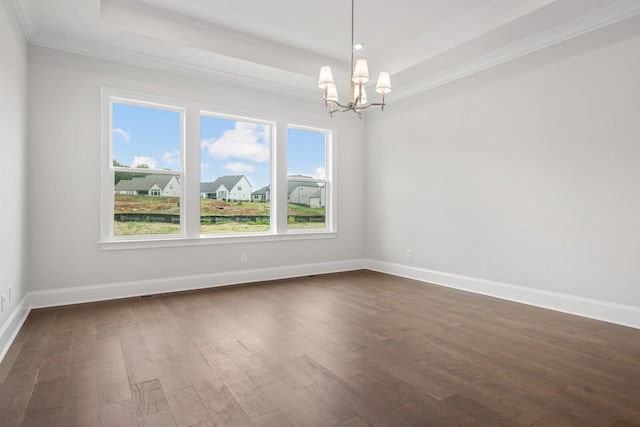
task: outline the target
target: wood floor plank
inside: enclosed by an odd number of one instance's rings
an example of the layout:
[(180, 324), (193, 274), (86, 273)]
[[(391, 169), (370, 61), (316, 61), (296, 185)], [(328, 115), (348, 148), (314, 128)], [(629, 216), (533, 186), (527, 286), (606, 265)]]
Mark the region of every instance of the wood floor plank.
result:
[(172, 352), (171, 346), (164, 335), (161, 328), (156, 321), (143, 321), (139, 322), (138, 321), (140, 332), (145, 342), (145, 346), (150, 355), (154, 355), (156, 353), (161, 353)]
[(395, 408), (408, 402), (406, 395), (397, 392), (382, 384), (376, 382), (362, 373), (353, 376), (345, 379), (345, 382), (361, 396), (369, 400), (380, 408), (387, 410)]
[(173, 414), (170, 409), (164, 411), (158, 412), (138, 419), (138, 427), (177, 427)]
[(64, 427), (67, 425), (63, 423), (62, 408), (56, 408), (56, 409), (25, 416), (22, 421), (22, 427)]
[(294, 426), (307, 427), (329, 427), (330, 425), (328, 422), (308, 405), (303, 405), (295, 408), (287, 409), (281, 411)]
[(98, 390), (80, 394), (76, 394), (72, 396), (66, 395), (63, 403), (62, 414), (62, 424), (66, 427), (95, 427), (99, 425)]
[(223, 382), (247, 415), (251, 418), (257, 418), (277, 410), (266, 396), (234, 362), (231, 358), (227, 357), (226, 359), (221, 358), (207, 361), (213, 370)]
[(287, 385), (283, 382), (279, 381), (271, 384), (265, 385), (260, 388), (270, 401), (281, 411), (292, 410), (306, 405), (306, 402)]
[(92, 333), (91, 334), (85, 335), (72, 339), (70, 346), (69, 359), (69, 363), (74, 363), (97, 359), (96, 346), (96, 335)]
[(355, 417), (348, 420), (339, 423), (334, 426), (337, 427), (366, 427), (371, 425), (362, 419), (359, 417)]
[(21, 350), (23, 344), (14, 342), (10, 347), (2, 361), (0, 363), (0, 387), (5, 380), (11, 370), (16, 359)]
[(225, 347), (225, 352), (234, 362), (251, 380), (258, 387), (279, 381), (275, 374), (257, 357), (241, 343), (238, 341), (234, 341)]
[(296, 390), (296, 393), (306, 401), (308, 405), (324, 418), (327, 422), (333, 425), (359, 415), (350, 404), (334, 394), (329, 392), (317, 384), (313, 384)]
[(293, 425), (285, 415), (279, 411), (275, 411), (261, 416), (256, 418), (252, 419), (253, 424), (257, 427), (294, 427)]
[(209, 365), (200, 354), (189, 354), (180, 357), (180, 362), (214, 423), (222, 425), (250, 425), (250, 421), (248, 417), (222, 380), (213, 371)]
[(158, 379), (151, 380), (131, 385), (136, 416), (139, 418), (169, 409), (169, 405), (164, 392)]
[(168, 401), (178, 427), (185, 427), (210, 422), (212, 421), (197, 392), (193, 387), (190, 387), (172, 392), (167, 395)]
[(99, 412), (100, 420), (100, 427), (129, 427), (137, 425), (137, 420), (135, 414), (134, 404), (132, 400), (124, 401), (101, 407)]
[(30, 349), (23, 346), (20, 351), (9, 372), (9, 375), (13, 373), (28, 372), (36, 373), (39, 369), (42, 363), (46, 351), (46, 347), (31, 348)]
[(539, 426), (633, 426), (640, 417), (640, 330), (368, 271), (356, 271), (170, 294), (146, 299), (134, 298), (32, 310), (0, 366), (0, 426), (38, 425), (74, 427), (218, 425), (231, 426), (441, 426), (528, 425)]
[(89, 361), (69, 364), (67, 372), (63, 405), (63, 425), (73, 427), (79, 427), (83, 426), (94, 427), (99, 425), (98, 398), (98, 369), (96, 360), (87, 360)]
[(189, 387), (192, 385), (178, 359), (170, 349), (168, 352), (154, 353), (151, 356), (152, 362), (160, 380), (163, 390), (167, 393)]
[(131, 394), (130, 387), (124, 364), (119, 364), (114, 366), (100, 366), (98, 373), (98, 386), (99, 406), (105, 406), (125, 400), (131, 399)]
[(398, 425), (417, 426), (439, 426), (450, 425), (476, 427), (488, 425), (472, 415), (469, 415), (452, 407), (441, 401), (427, 394), (419, 388), (404, 383), (400, 383), (393, 387), (397, 392), (401, 392), (406, 394), (408, 402), (390, 411), (401, 423)]
[(525, 422), (517, 419), (509, 417), (493, 409), (482, 404), (477, 400), (465, 397), (459, 394), (455, 394), (445, 399), (445, 402), (459, 411), (464, 413), (478, 421), (491, 425), (526, 426)]
[(63, 406), (65, 383), (65, 378), (64, 377), (53, 380), (40, 382), (36, 382), (32, 391), (30, 399), (26, 411), (26, 415), (29, 415), (60, 408)]
[(31, 395), (37, 374), (37, 371), (25, 370), (9, 374), (0, 388), (0, 426), (19, 426), (27, 408)]

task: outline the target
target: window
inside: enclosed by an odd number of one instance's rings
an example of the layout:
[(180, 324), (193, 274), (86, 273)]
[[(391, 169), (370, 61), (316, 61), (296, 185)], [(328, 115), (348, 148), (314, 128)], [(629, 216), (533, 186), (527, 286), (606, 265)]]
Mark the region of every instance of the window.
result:
[(329, 181), (327, 177), (327, 140), (329, 133), (325, 131), (293, 127), (289, 127), (287, 135), (288, 217), (288, 230), (327, 229), (327, 194)]
[(182, 234), (181, 192), (171, 187), (179, 188), (179, 184), (182, 180), (183, 111), (179, 108), (115, 98), (110, 103), (111, 119), (110, 136), (111, 144), (110, 173), (113, 186), (111, 190), (112, 198), (110, 209), (113, 213), (113, 220), (110, 225), (112, 237), (126, 238), (156, 235), (178, 235)]
[(295, 125), (282, 118), (266, 118), (256, 114), (239, 115), (208, 106), (103, 88), (102, 202), (101, 235), (104, 249), (186, 245), (222, 242), (335, 237), (335, 184), (332, 177), (334, 129)]
[(202, 198), (200, 209), (201, 221), (201, 235), (218, 234), (262, 233), (270, 231), (271, 215), (269, 200), (256, 201), (252, 199), (252, 191), (271, 184), (271, 149), (273, 124), (268, 122), (252, 121), (225, 116), (218, 116), (212, 113), (202, 113), (200, 118), (201, 164), (200, 178)]

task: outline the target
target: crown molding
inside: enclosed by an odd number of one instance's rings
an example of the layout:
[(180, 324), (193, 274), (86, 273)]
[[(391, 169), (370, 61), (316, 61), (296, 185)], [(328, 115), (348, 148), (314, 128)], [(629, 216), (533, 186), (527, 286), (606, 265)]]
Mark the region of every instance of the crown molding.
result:
[[(166, 58), (148, 53), (92, 43), (88, 44), (69, 42), (61, 42), (55, 37), (46, 37), (39, 40), (30, 41), (31, 45), (104, 60), (116, 62), (138, 67), (200, 79), (219, 84), (254, 90), (264, 93), (282, 96), (304, 101), (318, 102), (318, 90), (314, 80), (310, 77), (305, 82), (305, 76), (297, 75), (280, 70), (271, 69), (255, 64), (251, 65), (267, 70), (270, 75), (278, 78), (266, 79), (240, 73), (236, 70), (224, 70), (183, 61)], [(289, 82), (304, 80), (294, 85)]]
[(36, 9), (33, 0), (9, 0), (12, 4), (21, 26), (25, 37), (28, 43), (32, 43), (33, 35), (37, 32), (38, 24), (37, 26)]
[(405, 86), (396, 91), (392, 101), (405, 99), (429, 90), (518, 58), (552, 46), (568, 40), (577, 37), (640, 14), (640, 1), (634, 0), (621, 0), (608, 6), (558, 26), (473, 59)]
[[(37, 12), (34, 0), (10, 0), (14, 5), (28, 42), (33, 45), (60, 50), (72, 53), (206, 80), (222, 84), (246, 88), (269, 94), (274, 94), (308, 102), (317, 102), (319, 97), (315, 82), (315, 75), (306, 75), (300, 72), (233, 58), (196, 48), (185, 46), (181, 57), (168, 58), (149, 52), (111, 45), (93, 40), (86, 40), (43, 32), (37, 21)], [(635, 16), (640, 14), (640, 0), (619, 0), (604, 7), (552, 28), (463, 62), (436, 73), (397, 87), (387, 101), (389, 105), (499, 65)], [(421, 64), (417, 64), (412, 71), (420, 71)], [(402, 71), (396, 74), (401, 78)]]

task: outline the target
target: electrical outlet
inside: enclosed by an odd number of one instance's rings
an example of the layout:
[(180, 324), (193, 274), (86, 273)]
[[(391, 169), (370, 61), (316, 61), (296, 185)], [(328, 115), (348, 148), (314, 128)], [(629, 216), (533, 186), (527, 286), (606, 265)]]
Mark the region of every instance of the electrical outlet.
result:
[(248, 259), (247, 254), (248, 253), (241, 253), (241, 261), (242, 263), (246, 263)]
[(411, 249), (407, 249), (406, 254), (406, 258), (408, 259), (412, 259), (412, 251)]

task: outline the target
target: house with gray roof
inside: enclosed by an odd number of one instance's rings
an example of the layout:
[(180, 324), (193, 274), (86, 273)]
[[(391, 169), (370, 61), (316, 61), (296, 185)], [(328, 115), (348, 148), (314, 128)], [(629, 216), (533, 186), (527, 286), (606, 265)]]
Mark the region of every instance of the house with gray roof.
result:
[(271, 186), (267, 185), (252, 193), (252, 201), (257, 202), (268, 202), (270, 199), (270, 187)]
[[(303, 178), (310, 179), (313, 177), (301, 175), (290, 175), (288, 182), (288, 203), (315, 208), (320, 208), (325, 207), (326, 201), (326, 190), (323, 184), (315, 182), (303, 180), (298, 180), (295, 178)], [(270, 186), (265, 186), (252, 194), (252, 201), (269, 201), (270, 197)]]
[(178, 177), (174, 175), (164, 174), (150, 174), (142, 177), (135, 177), (131, 179), (122, 179), (116, 184), (114, 189), (117, 194), (140, 195), (171, 197), (180, 197), (180, 183)]
[(325, 192), (324, 186), (322, 186), (318, 183), (314, 182), (294, 180), (290, 179), (299, 176), (289, 177), (288, 186), (288, 202), (294, 204), (312, 207), (324, 207), (324, 196), (320, 196)]
[(231, 201), (250, 201), (252, 194), (252, 187), (245, 175), (232, 175), (219, 177), (214, 182), (200, 182), (200, 192), (203, 199), (211, 199)]

